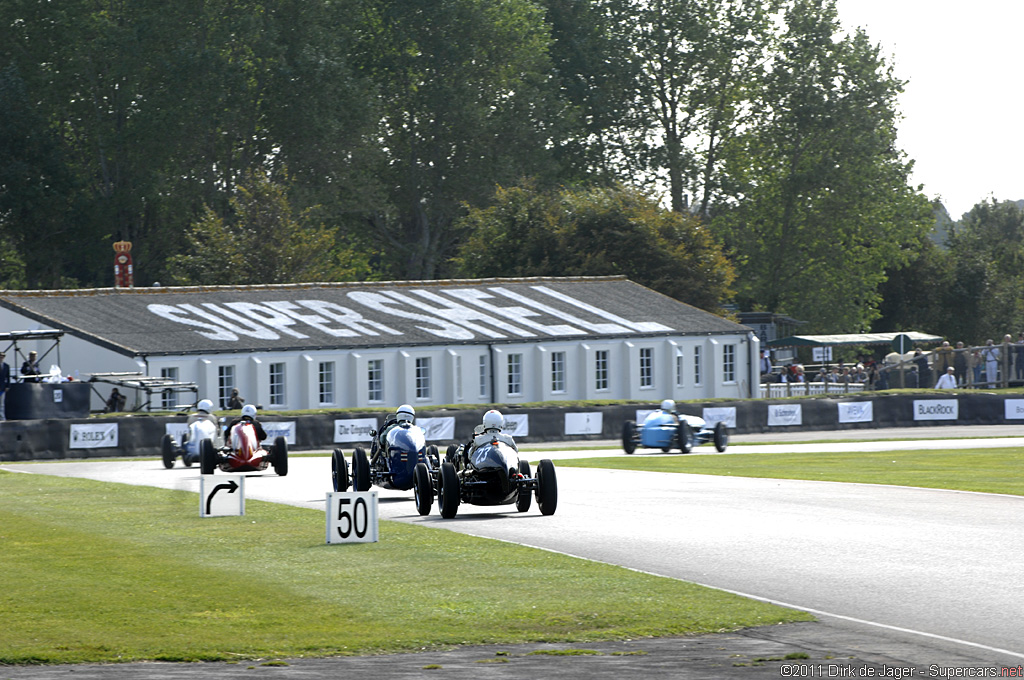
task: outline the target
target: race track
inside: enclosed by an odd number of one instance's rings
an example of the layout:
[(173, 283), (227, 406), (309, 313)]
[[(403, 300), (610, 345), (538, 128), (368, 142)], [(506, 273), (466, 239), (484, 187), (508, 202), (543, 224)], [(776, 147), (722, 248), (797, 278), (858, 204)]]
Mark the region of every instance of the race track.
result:
[[(455, 520), (441, 520), (435, 507), (427, 518), (416, 514), (411, 494), (380, 490), (380, 517), (526, 544), (712, 586), (805, 609), (843, 625), (872, 627), (897, 637), (921, 639), (942, 648), (969, 648), (989, 660), (1016, 666), (1024, 657), (1024, 630), (1019, 617), (1024, 608), (1024, 497), (873, 485), (615, 471), (558, 467), (559, 503), (555, 516), (543, 517), (535, 507), (521, 515), (512, 506), (489, 508), (462, 505)], [(5, 463), (0, 469), (60, 475), (198, 491), (198, 468), (165, 470), (159, 460), (126, 462)], [(292, 456), (289, 477), (279, 478), (269, 473), (248, 477), (246, 497), (321, 509), (330, 486), (330, 457)], [(957, 446), (1021, 445), (1021, 439), (983, 439)], [(584, 456), (588, 451), (529, 453), (530, 459)], [(887, 448), (923, 448), (923, 442), (887, 442)], [(826, 451), (849, 444), (800, 444)], [(760, 447), (743, 446), (730, 451), (751, 452)], [(600, 455), (621, 455), (615, 450), (602, 450)]]

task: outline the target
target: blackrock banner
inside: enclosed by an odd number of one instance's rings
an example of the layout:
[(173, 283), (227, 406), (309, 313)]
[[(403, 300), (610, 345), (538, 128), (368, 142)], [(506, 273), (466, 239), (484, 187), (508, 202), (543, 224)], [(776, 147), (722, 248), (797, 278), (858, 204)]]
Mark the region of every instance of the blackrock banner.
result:
[(1024, 419), (1024, 399), (1006, 399), (1004, 402), (1005, 412), (1004, 416), (1006, 420)]
[(768, 415), (767, 424), (769, 427), (802, 425), (802, 406), (798, 404), (775, 404), (768, 406)]
[(869, 401), (861, 402), (841, 402), (837, 404), (838, 412), (838, 423), (868, 423), (873, 422), (873, 403)]
[(377, 429), (377, 418), (360, 418), (358, 419), (339, 419), (334, 421), (334, 443), (369, 442), (372, 440), (371, 432)]
[(113, 448), (118, 447), (118, 424), (114, 422), (101, 424), (70, 424), (70, 439), (69, 448), (74, 449)]
[(914, 418), (915, 421), (937, 420), (958, 420), (958, 400), (954, 399), (947, 399), (945, 400), (914, 400), (913, 404)]

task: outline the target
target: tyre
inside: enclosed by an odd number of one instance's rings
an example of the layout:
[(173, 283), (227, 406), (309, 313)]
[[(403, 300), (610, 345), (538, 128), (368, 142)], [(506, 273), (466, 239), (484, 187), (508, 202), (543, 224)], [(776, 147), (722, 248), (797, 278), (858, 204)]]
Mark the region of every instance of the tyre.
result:
[(281, 436), (275, 438), (271, 463), (276, 473), (280, 476), (287, 476), (288, 472), (288, 447), (286, 439)]
[(348, 463), (340, 449), (334, 449), (332, 456), (332, 483), (335, 492), (343, 492), (348, 491), (349, 485), (349, 478)]
[(353, 491), (368, 491), (371, 485), (369, 461), (365, 450), (358, 447), (353, 451), (352, 458), (351, 482)]
[(682, 419), (677, 428), (678, 438), (678, 444), (682, 453), (690, 453), (693, 449), (695, 441), (695, 436), (693, 430), (688, 421)]
[[(516, 502), (516, 507), (519, 512), (527, 512), (531, 506), (532, 498), (531, 491), (527, 488), (522, 488), (519, 492)], [(525, 478), (529, 479), (531, 475), (530, 466), (528, 460), (519, 460), (519, 473)]]
[(728, 446), (729, 436), (728, 430), (726, 426), (723, 422), (717, 422), (714, 428), (714, 446), (718, 452), (724, 452)]
[(203, 439), (200, 443), (200, 468), (201, 474), (213, 474), (217, 464), (217, 454), (212, 442), (210, 439)]
[(430, 445), (426, 447), (426, 457), (435, 467), (439, 466), (440, 462), (439, 457), (439, 453), (438, 449), (436, 445)]
[(429, 514), (433, 500), (433, 491), (429, 471), (425, 462), (418, 462), (414, 471), (414, 495), (417, 511), (419, 515), (424, 516)]
[(623, 424), (622, 433), (622, 438), (623, 448), (626, 454), (633, 454), (636, 449), (637, 439), (637, 426), (635, 422), (630, 419)]
[(447, 447), (445, 457), (446, 462), (454, 463), (455, 462), (458, 450), (458, 445), (452, 444)]
[(169, 434), (165, 434), (161, 441), (161, 450), (163, 463), (165, 468), (169, 469), (173, 468), (176, 456), (175, 445), (173, 437)]
[(542, 515), (553, 515), (556, 509), (558, 497), (557, 482), (554, 466), (550, 459), (544, 459), (540, 461), (537, 470), (537, 489), (536, 493), (537, 497), (538, 505)]
[(456, 516), (460, 500), (460, 493), (459, 480), (454, 465), (449, 462), (446, 462), (441, 464), (440, 473), (440, 480), (438, 492), (438, 503), (441, 516), (446, 519), (450, 519)]

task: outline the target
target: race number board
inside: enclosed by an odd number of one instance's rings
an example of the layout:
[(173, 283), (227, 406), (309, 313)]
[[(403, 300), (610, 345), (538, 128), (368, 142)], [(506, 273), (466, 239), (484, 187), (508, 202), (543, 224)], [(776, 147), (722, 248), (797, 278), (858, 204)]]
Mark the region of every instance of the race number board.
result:
[(245, 514), (245, 502), (244, 498), (245, 476), (241, 474), (233, 474), (211, 475), (200, 475), (200, 517), (227, 516), (239, 516)]
[(378, 499), (377, 491), (368, 491), (364, 492), (328, 492), (326, 500), (326, 540), (327, 544), (342, 543), (378, 542), (379, 538)]

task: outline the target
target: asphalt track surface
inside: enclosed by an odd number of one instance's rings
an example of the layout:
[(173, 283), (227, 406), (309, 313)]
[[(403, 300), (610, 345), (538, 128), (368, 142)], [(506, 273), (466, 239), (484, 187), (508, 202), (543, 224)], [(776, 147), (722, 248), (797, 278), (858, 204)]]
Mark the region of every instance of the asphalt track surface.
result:
[[(595, 644), (482, 647), (389, 656), (288, 661), (287, 667), (250, 664), (138, 664), (0, 668), (0, 678), (204, 678), (267, 675), (285, 678), (369, 677), (536, 678), (672, 677), (683, 678), (794, 677), (965, 677), (964, 673), (1014, 677), (1024, 659), (1024, 497), (874, 485), (558, 468), (559, 509), (553, 517), (463, 505), (454, 520), (416, 514), (410, 494), (380, 490), (380, 517), (529, 545), (716, 587), (813, 612), (819, 622), (751, 629), (730, 634)], [(791, 443), (776, 445), (780, 434), (736, 436), (728, 454), (804, 450), (887, 450), (1024, 445), (1017, 427), (946, 427), (785, 435)], [(166, 470), (156, 461), (5, 463), (0, 468), (198, 491), (197, 468)], [(322, 509), (330, 481), (330, 458), (297, 456), (291, 459), (289, 476), (252, 475), (245, 484), (248, 498)], [(562, 451), (526, 452), (534, 459), (621, 455), (617, 450), (566, 447)], [(573, 656), (529, 654), (567, 648), (601, 653)], [(723, 455), (706, 446), (696, 449), (702, 455)], [(885, 437), (907, 438), (900, 441), (864, 441)], [(844, 440), (824, 443), (801, 443), (797, 440)]]

